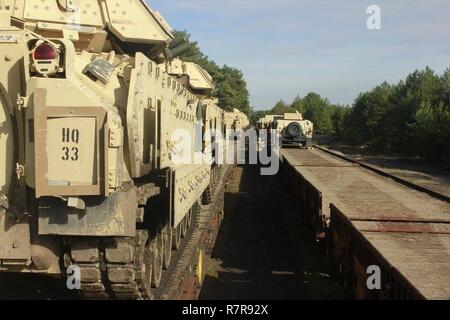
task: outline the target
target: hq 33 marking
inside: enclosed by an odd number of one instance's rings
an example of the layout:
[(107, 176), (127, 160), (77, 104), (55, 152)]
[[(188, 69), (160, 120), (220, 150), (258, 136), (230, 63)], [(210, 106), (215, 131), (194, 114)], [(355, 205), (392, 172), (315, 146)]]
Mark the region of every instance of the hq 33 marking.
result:
[(80, 133), (79, 129), (63, 128), (62, 131), (62, 143), (65, 144), (69, 144), (71, 145), (66, 145), (62, 147), (62, 160), (65, 161), (70, 161), (77, 162), (79, 159), (79, 147), (77, 146), (72, 146), (73, 144), (78, 145), (79, 145), (80, 141)]

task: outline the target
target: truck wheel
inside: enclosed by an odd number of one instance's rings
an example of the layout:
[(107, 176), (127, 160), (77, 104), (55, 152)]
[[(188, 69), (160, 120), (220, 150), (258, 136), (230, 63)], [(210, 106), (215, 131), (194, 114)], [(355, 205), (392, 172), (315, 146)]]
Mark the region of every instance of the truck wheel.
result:
[(300, 136), (302, 133), (302, 131), (301, 127), (299, 123), (293, 122), (294, 123), (290, 123), (286, 129), (286, 131), (289, 136), (294, 138)]

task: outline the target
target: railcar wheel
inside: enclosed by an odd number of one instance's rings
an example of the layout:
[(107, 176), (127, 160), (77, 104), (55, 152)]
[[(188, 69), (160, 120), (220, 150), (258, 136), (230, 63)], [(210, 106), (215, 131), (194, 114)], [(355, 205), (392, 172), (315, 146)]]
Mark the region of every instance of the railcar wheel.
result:
[(163, 238), (161, 232), (159, 232), (153, 240), (150, 246), (152, 261), (153, 272), (152, 273), (152, 288), (159, 288), (162, 276), (163, 262)]
[(172, 229), (168, 226), (166, 226), (163, 231), (162, 233), (163, 241), (163, 267), (166, 271), (169, 267), (171, 262), (172, 250), (172, 238), (173, 240), (172, 233)]

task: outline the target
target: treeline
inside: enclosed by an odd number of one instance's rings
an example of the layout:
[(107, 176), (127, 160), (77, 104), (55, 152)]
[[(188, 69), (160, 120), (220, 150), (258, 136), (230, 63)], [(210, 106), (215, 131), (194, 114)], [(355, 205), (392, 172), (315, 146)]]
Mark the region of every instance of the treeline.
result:
[(424, 70), (418, 70), (408, 75), (406, 79), (396, 84), (383, 83), (371, 90), (360, 94), (351, 107), (334, 104), (314, 93), (310, 93), (303, 98), (297, 97), (290, 105), (280, 100), (270, 111), (259, 111), (252, 114), (252, 118), (256, 119), (267, 114), (280, 114), (298, 111), (304, 114), (305, 118), (315, 122), (316, 133), (331, 134), (335, 135), (339, 141), (359, 146), (365, 146), (380, 152), (445, 160), (450, 160), (450, 68), (441, 75), (437, 75), (430, 67)]
[(251, 110), (249, 104), (249, 93), (247, 88), (247, 84), (245, 80), (242, 72), (238, 69), (225, 65), (221, 67), (202, 52), (197, 41), (191, 41), (191, 35), (186, 31), (175, 31), (174, 34), (177, 39), (184, 38), (188, 41), (190, 47), (188, 51), (181, 55), (180, 58), (184, 61), (197, 63), (210, 73), (214, 80), (215, 84), (215, 89), (213, 92), (213, 96), (219, 98), (219, 106), (225, 110), (230, 111), (236, 108), (247, 114), (249, 114)]
[(438, 159), (450, 159), (450, 68), (441, 75), (437, 75), (430, 67), (423, 70), (418, 70), (412, 73), (404, 80), (394, 85), (384, 83), (369, 91), (361, 94), (357, 97), (352, 109), (346, 116), (339, 137), (343, 140), (359, 145), (366, 144), (374, 148), (385, 151)]

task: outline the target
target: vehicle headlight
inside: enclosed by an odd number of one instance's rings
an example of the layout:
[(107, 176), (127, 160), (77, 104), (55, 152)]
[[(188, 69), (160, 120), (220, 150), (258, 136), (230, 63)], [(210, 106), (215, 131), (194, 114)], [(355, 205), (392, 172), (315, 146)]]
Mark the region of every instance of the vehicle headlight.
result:
[(32, 66), (36, 72), (45, 77), (51, 76), (55, 74), (60, 71), (61, 63), (60, 50), (52, 44), (48, 42), (42, 41), (38, 41), (32, 51)]

